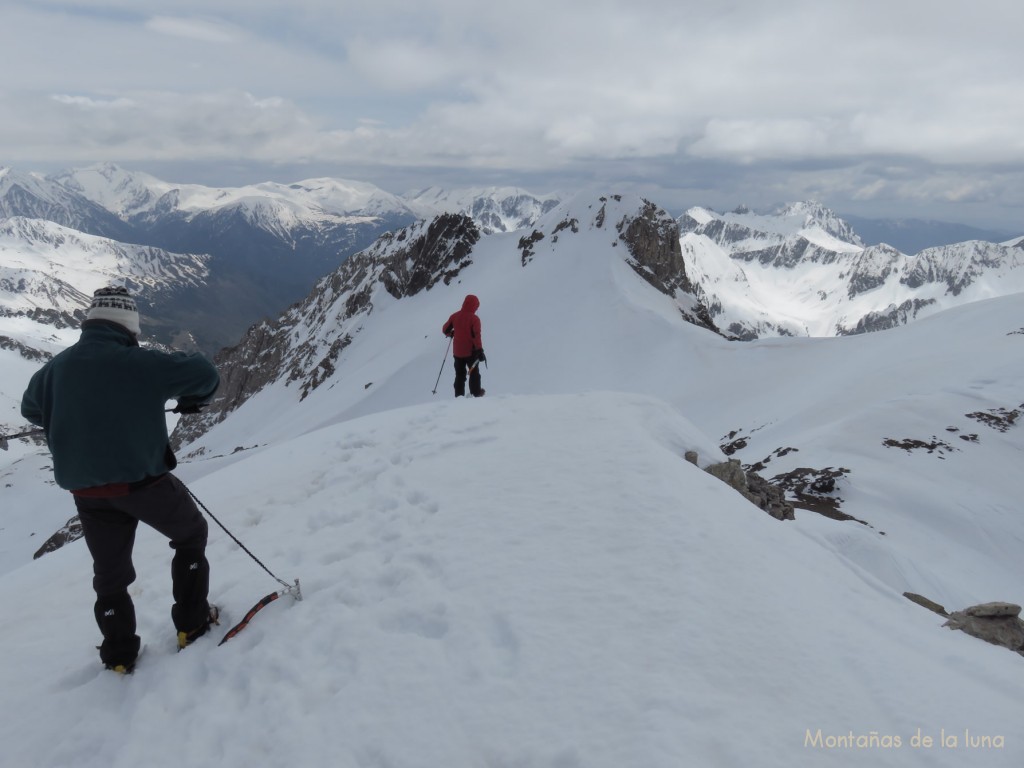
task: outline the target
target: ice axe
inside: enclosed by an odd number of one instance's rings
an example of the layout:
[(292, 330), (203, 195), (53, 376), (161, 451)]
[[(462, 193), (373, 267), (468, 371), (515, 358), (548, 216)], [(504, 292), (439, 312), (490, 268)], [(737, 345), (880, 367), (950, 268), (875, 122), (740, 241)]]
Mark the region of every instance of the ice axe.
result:
[(487, 367), (487, 358), (481, 359), (474, 359), (473, 363), (467, 367), (467, 373), (471, 373), (479, 367), (480, 361), (484, 363), (485, 367)]

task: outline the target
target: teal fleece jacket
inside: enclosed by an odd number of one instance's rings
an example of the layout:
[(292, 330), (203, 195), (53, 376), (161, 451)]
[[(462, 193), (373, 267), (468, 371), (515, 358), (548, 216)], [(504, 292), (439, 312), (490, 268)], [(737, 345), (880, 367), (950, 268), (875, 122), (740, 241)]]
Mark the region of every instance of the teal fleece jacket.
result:
[(115, 483), (130, 483), (166, 473), (177, 463), (170, 449), (164, 409), (168, 400), (177, 398), (179, 405), (199, 405), (210, 401), (220, 382), (216, 368), (202, 355), (139, 348), (135, 336), (118, 324), (101, 320), (83, 322), (80, 340), (51, 360), (32, 377), (21, 401), (21, 415), (44, 429), (53, 459), (54, 477), (60, 487), (71, 490)]

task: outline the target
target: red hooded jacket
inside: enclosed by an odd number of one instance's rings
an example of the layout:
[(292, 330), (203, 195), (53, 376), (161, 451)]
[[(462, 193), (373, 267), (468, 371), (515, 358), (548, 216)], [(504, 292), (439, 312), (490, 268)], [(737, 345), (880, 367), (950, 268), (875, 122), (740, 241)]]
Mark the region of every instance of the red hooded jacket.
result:
[(467, 295), (463, 303), (462, 309), (452, 314), (442, 328), (444, 335), (454, 335), (453, 346), (453, 356), (466, 358), (473, 357), (475, 352), (482, 349), (481, 328), (481, 321), (475, 314), (480, 305), (479, 299), (474, 295)]

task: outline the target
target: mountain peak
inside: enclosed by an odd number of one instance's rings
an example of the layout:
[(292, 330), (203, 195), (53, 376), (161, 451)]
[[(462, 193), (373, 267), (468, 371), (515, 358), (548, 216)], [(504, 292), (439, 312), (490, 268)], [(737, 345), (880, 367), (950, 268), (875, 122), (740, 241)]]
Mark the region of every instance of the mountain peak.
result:
[(844, 242), (859, 246), (863, 246), (861, 239), (854, 231), (852, 227), (831, 209), (815, 201), (802, 201), (785, 204), (774, 213), (783, 219), (801, 222), (800, 229), (810, 229), (817, 228), (834, 237)]

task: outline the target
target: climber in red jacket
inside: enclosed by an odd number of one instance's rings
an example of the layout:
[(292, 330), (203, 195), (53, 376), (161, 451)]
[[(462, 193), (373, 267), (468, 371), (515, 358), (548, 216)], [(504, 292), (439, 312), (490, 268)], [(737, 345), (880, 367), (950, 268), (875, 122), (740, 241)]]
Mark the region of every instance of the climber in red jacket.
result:
[(461, 310), (452, 314), (442, 328), (444, 335), (453, 338), (453, 353), (455, 369), (455, 377), (454, 388), (456, 397), (465, 396), (465, 387), (468, 373), (470, 394), (475, 397), (482, 397), (486, 392), (481, 386), (479, 363), (486, 361), (481, 338), (481, 322), (476, 312), (480, 305), (479, 299), (474, 295), (466, 295)]

